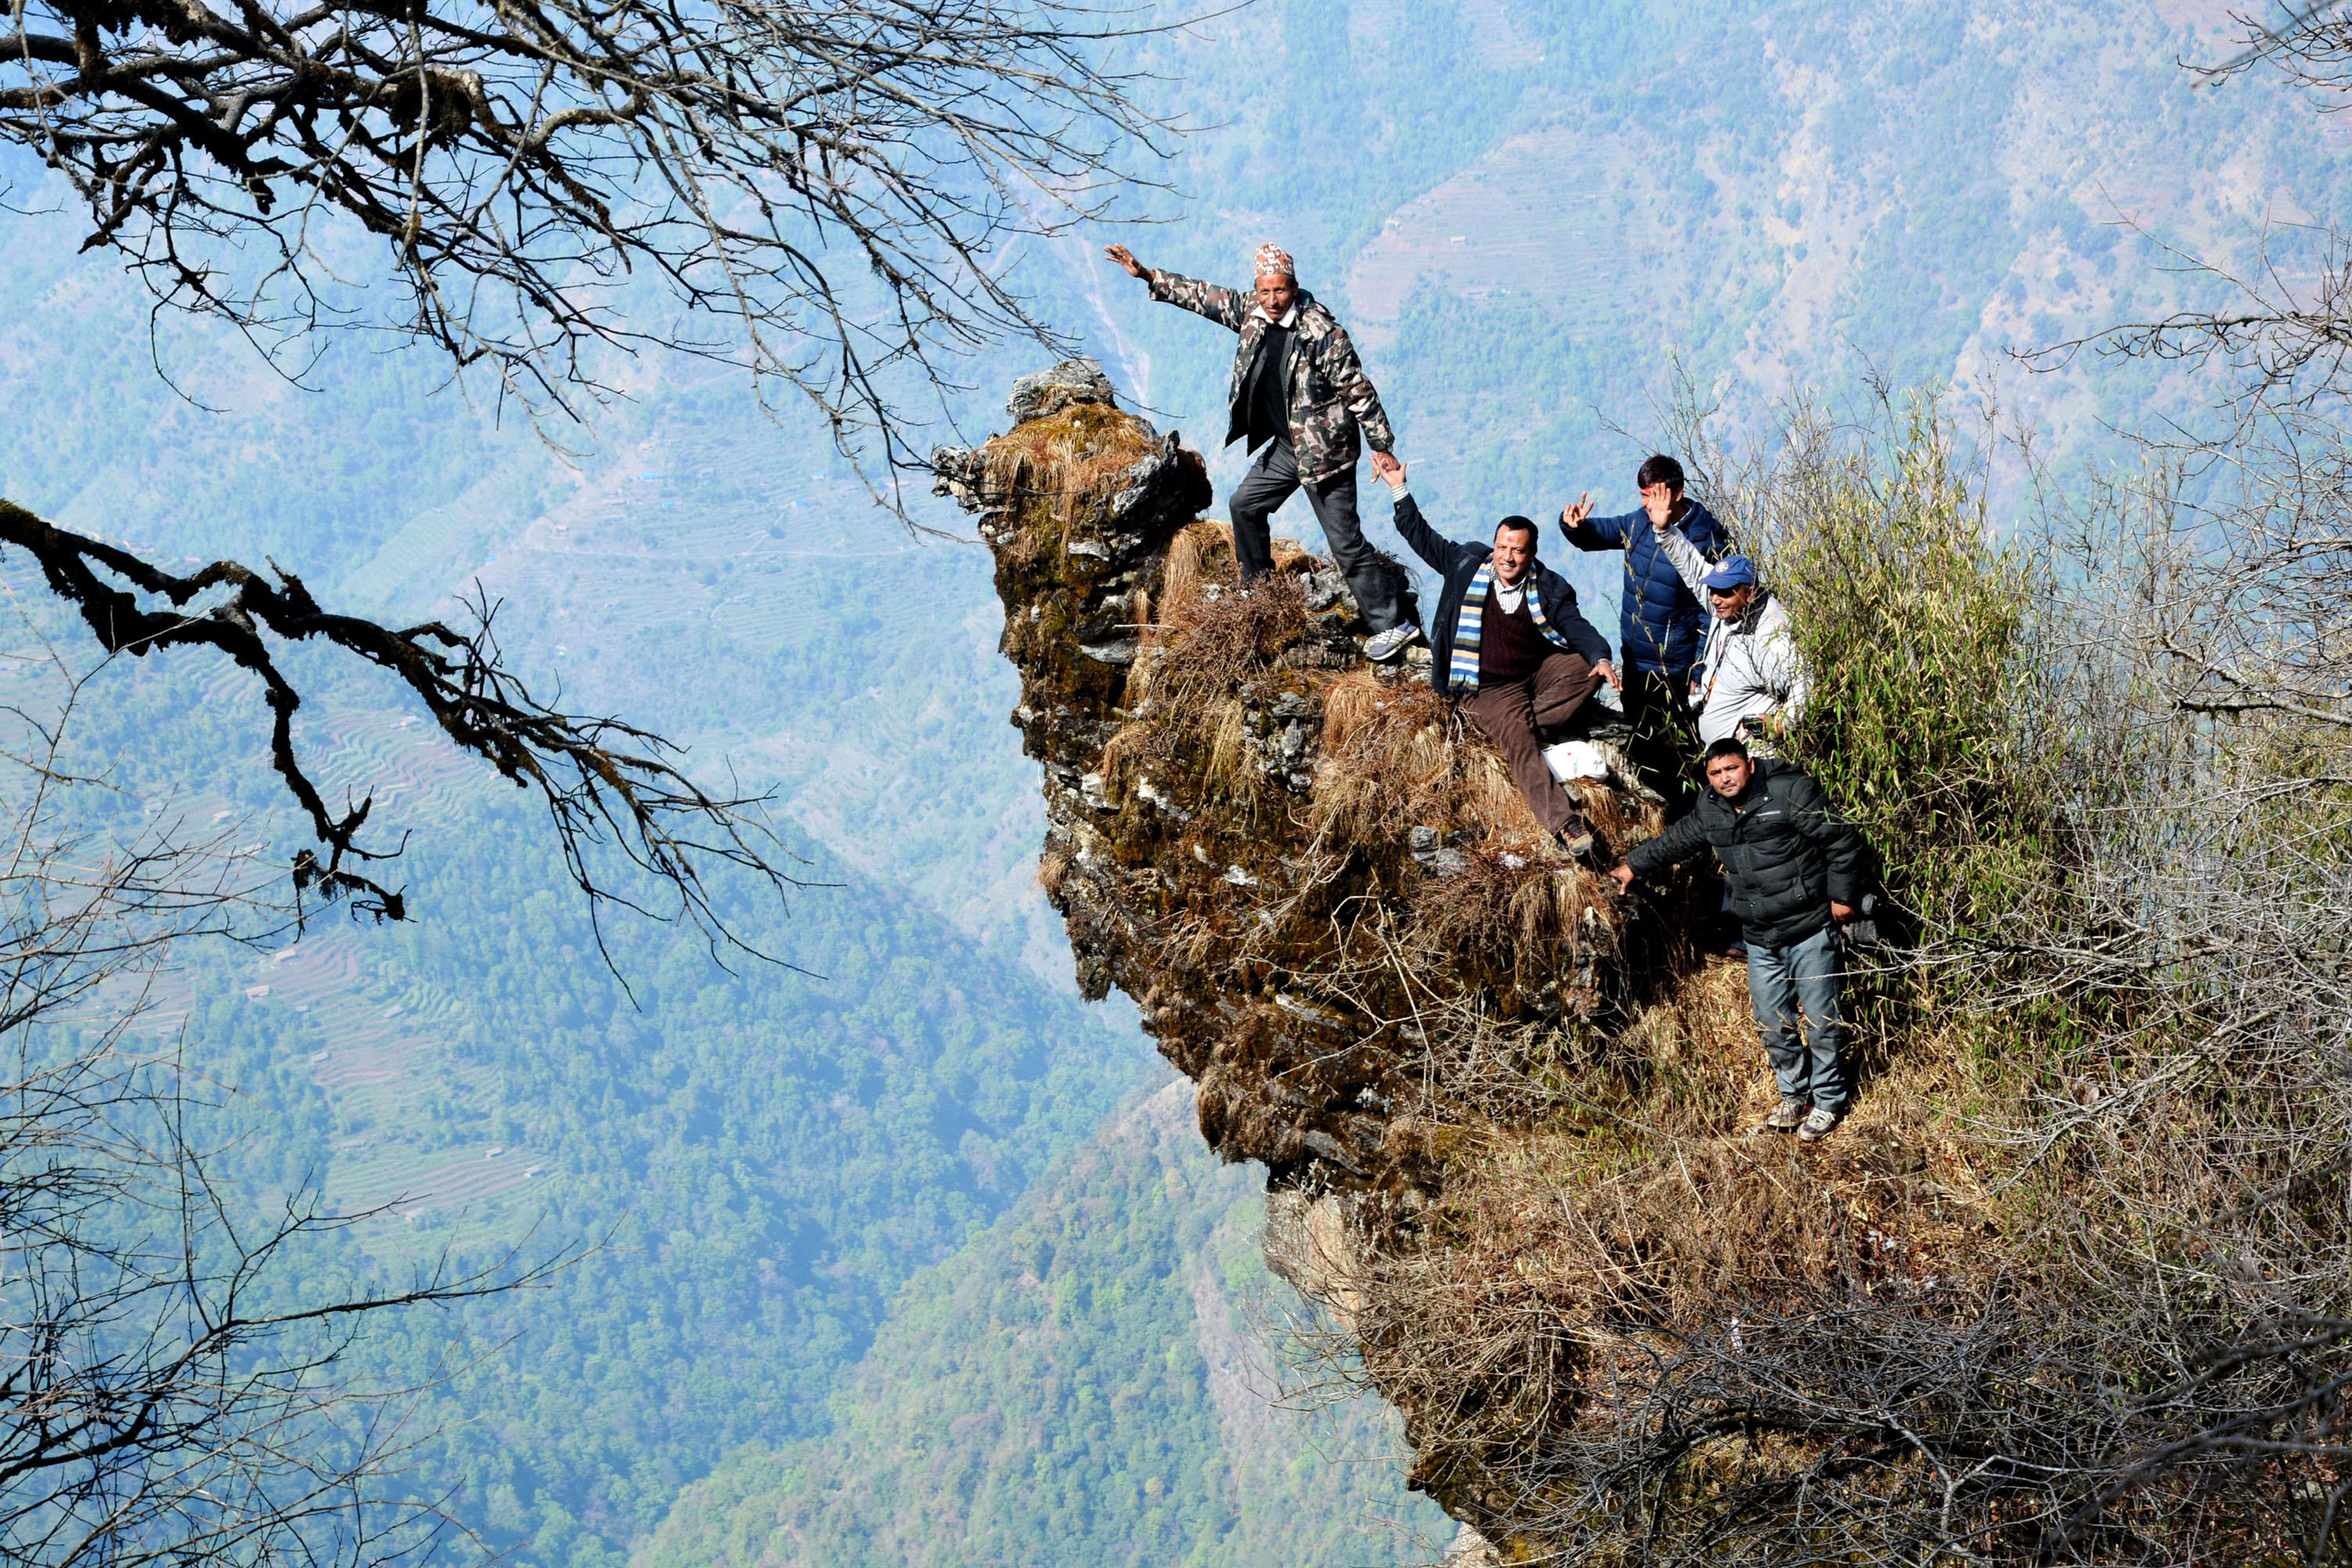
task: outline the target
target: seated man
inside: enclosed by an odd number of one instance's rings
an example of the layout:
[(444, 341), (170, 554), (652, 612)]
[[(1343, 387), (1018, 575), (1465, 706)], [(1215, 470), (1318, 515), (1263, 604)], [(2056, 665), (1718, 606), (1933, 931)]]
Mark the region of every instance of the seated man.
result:
[[(1622, 888), (1712, 847), (1725, 872), (1729, 905), (1745, 928), (1751, 1007), (1778, 1081), (1780, 1104), (1766, 1124), (1811, 1142), (1828, 1134), (1842, 1118), (1851, 1090), (1843, 1065), (1839, 925), (1852, 917), (1862, 894), (1867, 853), (1858, 830), (1836, 815), (1816, 783), (1790, 764), (1751, 758), (1740, 740), (1724, 737), (1708, 746), (1704, 763), (1706, 785), (1695, 808), (1659, 837), (1635, 847), (1611, 874)], [(1801, 1010), (1807, 1037), (1802, 1047), (1797, 1037)]]
[(1806, 697), (1806, 679), (1796, 653), (1786, 607), (1761, 585), (1752, 562), (1736, 553), (1711, 563), (1678, 530), (1660, 528), (1659, 543), (1685, 584), (1710, 609), (1710, 622), (1690, 679), (1689, 705), (1697, 710), (1699, 738), (1706, 744), (1729, 736), (1748, 740), (1753, 750), (1770, 751), (1770, 743), (1796, 717)]
[(1607, 643), (1578, 611), (1575, 593), (1562, 578), (1537, 562), (1538, 530), (1529, 519), (1511, 516), (1498, 524), (1492, 545), (1443, 540), (1426, 524), (1408, 489), (1405, 468), (1398, 463), (1385, 478), (1395, 492), (1394, 522), (1402, 537), (1444, 581), (1433, 628), (1433, 683), (1453, 697), (1507, 760), (1515, 782), (1538, 820), (1577, 858), (1591, 854), (1593, 837), (1579, 808), (1544, 763), (1542, 732), (1568, 722), (1604, 679), (1617, 684)]

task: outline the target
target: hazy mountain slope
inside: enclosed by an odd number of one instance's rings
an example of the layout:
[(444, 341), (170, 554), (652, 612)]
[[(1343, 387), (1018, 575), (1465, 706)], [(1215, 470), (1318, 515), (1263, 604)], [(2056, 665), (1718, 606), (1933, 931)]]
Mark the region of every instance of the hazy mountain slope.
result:
[[(1608, 508), (1632, 505), (1631, 468), (1653, 441), (1678, 360), (1729, 430), (1755, 429), (1774, 396), (1803, 389), (1864, 396), (1870, 383), (1958, 382), (2049, 427), (2043, 450), (2067, 462), (2112, 454), (2104, 431), (2195, 410), (2201, 384), (2177, 371), (2085, 356), (2063, 375), (2032, 375), (2010, 355), (2212, 289), (2156, 262), (2155, 241), (2242, 262), (2263, 238), (2288, 259), (2311, 240), (2287, 226), (2347, 205), (2340, 135), (2259, 77), (2201, 89), (2179, 63), (2224, 54), (2226, 6), (2116, 0), (2089, 6), (1718, 4), (1665, 8), (1296, 4), (1206, 21), (1162, 47), (1171, 102), (1207, 121), (1176, 172), (1191, 199), (1176, 222), (1134, 238), (1148, 262), (1239, 283), (1260, 240), (1286, 240), (1307, 284), (1357, 328), (1431, 514), (1450, 521), (1551, 511), (1589, 487)], [(1140, 289), (1074, 244), (1058, 258), (1065, 278), (1097, 274), (1077, 296), (1116, 378), (1211, 449), (1221, 434), (1227, 340), (1205, 322), (1148, 302)], [(1238, 448), (1215, 459), (1222, 487), (1239, 475)], [(1313, 538), (1303, 502), (1281, 524)], [(1580, 563), (1596, 589), (1610, 574)]]
[(632, 1559), (635, 1568), (783, 1568), (783, 1564), (1044, 1565), (1335, 1563), (1428, 1561), (1451, 1531), (1435, 1509), (1401, 1495), (1387, 1413), (1355, 1404), (1318, 1415), (1270, 1406), (1276, 1375), (1247, 1317), (1267, 1281), (1257, 1250), (1261, 1184), (1248, 1167), (1223, 1167), (1198, 1143), (1189, 1084), (1171, 1084), (1112, 1124), (963, 1252), (910, 1283), (856, 1376), (835, 1396), (836, 1427), (823, 1437), (740, 1453), (683, 1495), (669, 1519)]
[[(1131, 1038), (1031, 973), (1009, 947), (990, 948), (793, 835), (813, 879), (790, 912), (717, 889), (752, 944), (789, 952), (801, 973), (736, 955), (722, 968), (694, 932), (607, 913), (608, 971), (536, 806), (462, 765), (361, 680), (318, 679), (299, 738), (331, 783), (378, 787), (385, 812), (419, 831), (403, 865), (415, 923), (361, 929), (326, 910), (297, 943), (190, 949), (139, 1032), (184, 1049), (221, 1109), (197, 1134), (222, 1153), (216, 1173), (263, 1213), (306, 1188), (360, 1222), (304, 1252), (280, 1287), (393, 1276), (446, 1248), (478, 1262), (518, 1243), (533, 1258), (585, 1243), (593, 1253), (533, 1291), (466, 1310), (379, 1322), (349, 1361), (355, 1377), (419, 1389), (420, 1485), (457, 1490), (459, 1517), (526, 1563), (594, 1563), (660, 1519), (677, 1490), (731, 1447), (822, 1428), (835, 1380), (856, 1360), (902, 1282), (992, 1222), (1130, 1089), (1146, 1064)], [(271, 865), (295, 842), (264, 775), (249, 678), (196, 658), (111, 667), (88, 694), (75, 771), (110, 775), (91, 821), (121, 828), (175, 817)], [(46, 685), (18, 670), (10, 700), (38, 712)]]

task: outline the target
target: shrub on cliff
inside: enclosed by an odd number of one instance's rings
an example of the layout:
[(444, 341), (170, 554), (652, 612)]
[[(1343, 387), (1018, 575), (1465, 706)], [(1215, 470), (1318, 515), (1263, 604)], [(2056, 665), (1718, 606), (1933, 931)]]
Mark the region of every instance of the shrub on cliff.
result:
[(1989, 519), (1980, 483), (1956, 454), (1954, 434), (1937, 401), (1925, 395), (1881, 406), (1871, 422), (1841, 426), (1803, 409), (1787, 425), (1772, 460), (1748, 477), (1730, 508), (1773, 590), (1784, 598), (1811, 685), (1803, 717), (1787, 748), (1864, 829), (1899, 893), (1957, 924), (1972, 925), (2008, 902), (2048, 852), (2047, 737), (2038, 736), (2049, 661), (2039, 637), (2050, 592), (2033, 554)]
[(2258, 452), (2239, 435), (2227, 492), (2208, 479), (2195, 508), (2179, 462), (2077, 510), (1994, 528), (1933, 402), (1920, 399), (1859, 427), (1800, 413), (1771, 453), (1714, 490), (1790, 603), (1817, 685), (1790, 749), (1864, 826), (1924, 925), (1916, 951), (1883, 969), (1864, 1019), (1862, 1099), (1838, 1141), (1805, 1154), (1748, 1131), (1762, 1066), (1730, 974), (1700, 970), (1633, 1022), (1621, 1047), (1643, 1070), (1570, 1088), (1561, 1113), (1485, 1140), (1449, 1167), (1443, 1201), (1411, 1245), (1385, 1249), (1353, 1328), (1372, 1380), (1410, 1412), (1421, 1479), (1487, 1531), (1568, 1561), (2100, 1562), (2322, 1561), (2342, 1552), (2343, 1393), (2352, 1387), (2343, 1139), (2352, 1121), (2340, 976), (2352, 954), (2352, 700), (2332, 659), (2336, 618), (2314, 564), (2341, 556), (2352, 451), (2307, 420), (2282, 421)]

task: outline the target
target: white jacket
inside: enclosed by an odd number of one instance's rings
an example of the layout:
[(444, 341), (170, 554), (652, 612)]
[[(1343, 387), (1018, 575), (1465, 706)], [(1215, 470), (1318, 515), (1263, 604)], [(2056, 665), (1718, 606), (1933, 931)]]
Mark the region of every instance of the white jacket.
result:
[(1736, 734), (1742, 721), (1777, 711), (1793, 721), (1804, 701), (1808, 686), (1795, 650), (1787, 612), (1776, 597), (1759, 589), (1747, 614), (1735, 622), (1714, 617), (1711, 600), (1702, 584), (1713, 566), (1679, 531), (1668, 529), (1661, 538), (1662, 547), (1700, 604), (1709, 605), (1709, 624), (1687, 700), (1699, 710), (1698, 728), (1703, 743)]

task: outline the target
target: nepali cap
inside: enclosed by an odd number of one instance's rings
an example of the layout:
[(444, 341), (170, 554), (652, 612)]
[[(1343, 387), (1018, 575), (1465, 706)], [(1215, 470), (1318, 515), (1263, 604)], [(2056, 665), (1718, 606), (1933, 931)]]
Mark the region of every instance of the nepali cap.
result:
[(1296, 280), (1296, 270), (1291, 256), (1278, 246), (1269, 243), (1259, 246), (1255, 255), (1255, 277), (1285, 277)]

